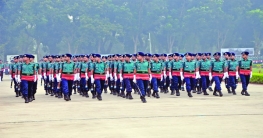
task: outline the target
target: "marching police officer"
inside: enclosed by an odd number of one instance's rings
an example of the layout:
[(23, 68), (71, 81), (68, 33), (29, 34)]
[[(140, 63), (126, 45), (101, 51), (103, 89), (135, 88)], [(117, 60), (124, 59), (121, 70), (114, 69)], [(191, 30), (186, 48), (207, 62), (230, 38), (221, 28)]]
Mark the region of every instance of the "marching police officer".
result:
[(248, 58), (249, 52), (245, 51), (241, 53), (242, 55), (242, 60), (239, 61), (239, 69), (240, 69), (239, 71), (240, 77), (242, 84), (242, 89), (241, 94), (246, 96), (250, 96), (250, 95), (247, 91), (247, 89), (250, 79), (252, 76), (252, 60), (249, 60)]

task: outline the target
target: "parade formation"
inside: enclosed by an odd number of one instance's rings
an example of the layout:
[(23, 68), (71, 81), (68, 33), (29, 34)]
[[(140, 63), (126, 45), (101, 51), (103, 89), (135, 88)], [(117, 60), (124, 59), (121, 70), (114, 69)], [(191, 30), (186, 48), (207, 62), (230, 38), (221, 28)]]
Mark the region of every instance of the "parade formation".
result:
[(35, 98), (37, 88), (39, 82), (45, 91), (43, 94), (53, 96), (59, 99), (63, 99), (70, 102), (73, 94), (78, 94), (87, 98), (90, 96), (94, 99), (102, 100), (102, 93), (108, 93), (108, 89), (112, 95), (131, 100), (133, 99), (133, 94), (139, 95), (142, 102), (146, 103), (146, 97), (160, 98), (159, 92), (179, 96), (185, 91), (189, 97), (193, 97), (193, 93), (202, 94), (205, 96), (209, 95), (208, 91), (212, 91), (214, 96), (222, 97), (223, 93), (221, 83), (224, 80), (227, 93), (236, 95), (236, 88), (239, 80), (241, 80), (242, 86), (241, 94), (245, 96), (250, 96), (247, 90), (250, 78), (252, 77), (252, 61), (248, 59), (249, 52), (244, 51), (242, 54), (242, 59), (238, 61), (235, 57), (235, 53), (224, 52), (221, 58), (221, 53), (217, 52), (212, 55), (211, 53), (188, 53), (182, 54), (178, 53), (168, 54), (154, 54), (139, 52), (135, 54), (117, 54), (105, 56), (101, 56), (100, 54), (78, 55), (65, 54), (61, 55), (52, 55), (44, 56), (38, 64), (34, 62), (34, 56), (30, 54), (25, 54), (14, 57), (13, 62), (10, 66), (11, 82), (11, 89), (13, 86), (16, 97), (22, 97), (26, 103), (32, 102)]

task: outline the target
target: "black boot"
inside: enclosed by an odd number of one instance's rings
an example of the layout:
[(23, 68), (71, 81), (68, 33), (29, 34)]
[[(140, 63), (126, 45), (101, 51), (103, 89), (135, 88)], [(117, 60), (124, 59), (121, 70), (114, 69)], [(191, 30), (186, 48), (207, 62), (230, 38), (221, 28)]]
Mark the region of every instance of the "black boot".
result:
[(98, 94), (97, 97), (97, 98), (100, 102), (102, 99), (101, 95)]
[(209, 95), (206, 90), (202, 92), (205, 94), (203, 95)]
[(231, 94), (232, 92), (231, 93), (230, 88), (227, 88), (228, 93)]
[(46, 89), (46, 94), (44, 95), (48, 95), (48, 91)]
[(156, 92), (153, 92), (152, 95), (154, 97), (156, 97)]
[(113, 89), (113, 95), (116, 95), (117, 94), (115, 89), (114, 91)]
[(180, 94), (179, 90), (176, 90), (176, 96), (180, 96)]
[(56, 92), (55, 95), (56, 98), (58, 98), (58, 92)]
[(182, 85), (181, 90), (184, 91), (185, 91), (184, 87)]
[(209, 91), (213, 92), (211, 91), (213, 91), (212, 87), (209, 86), (208, 90), (209, 88)]
[(155, 96), (157, 99), (161, 97), (159, 95), (157, 91), (155, 94)]
[(202, 94), (202, 92), (200, 91), (198, 91), (197, 94)]
[(64, 99), (67, 101), (69, 101), (70, 100), (69, 95), (64, 95)]
[(104, 88), (104, 93), (107, 93), (107, 88)]
[(52, 91), (51, 90), (51, 95), (49, 96), (54, 96), (54, 92)]
[(234, 95), (236, 95), (236, 93), (235, 89), (232, 89), (233, 96)]
[(147, 102), (144, 96), (141, 96), (141, 100), (144, 104), (145, 103)]
[(21, 95), (22, 97), (22, 93), (20, 92), (18, 92), (20, 97)]
[(19, 97), (19, 92), (16, 92), (16, 97)]
[(95, 99), (96, 97), (95, 92), (92, 92), (92, 99)]
[(133, 98), (131, 94), (131, 92), (129, 92), (128, 95), (128, 99), (130, 100), (134, 99)]
[(164, 89), (162, 88), (160, 88), (160, 92), (163, 93), (164, 91)]
[(222, 97), (223, 95), (220, 89), (219, 91), (219, 96)]
[(213, 94), (215, 96), (220, 96), (217, 94), (218, 93), (214, 91)]
[(147, 91), (147, 96), (150, 97), (151, 97), (151, 90), (149, 88)]
[(127, 92), (125, 96), (127, 100), (129, 97), (129, 93), (131, 92)]
[(192, 90), (192, 93), (196, 93), (196, 90)]
[(193, 97), (191, 93), (192, 92), (188, 92), (188, 96), (191, 97)]
[(250, 96), (250, 95), (246, 90), (245, 92), (245, 96)]
[(245, 90), (242, 90), (241, 93), (241, 95), (245, 95)]
[(86, 98), (89, 98), (89, 95), (87, 91), (86, 94)]
[(171, 95), (174, 95), (175, 93), (175, 91), (173, 90), (171, 90)]
[(25, 103), (29, 103), (29, 100), (27, 96), (25, 96), (24, 100), (25, 98)]
[(35, 95), (33, 95), (32, 98), (32, 100), (35, 100)]

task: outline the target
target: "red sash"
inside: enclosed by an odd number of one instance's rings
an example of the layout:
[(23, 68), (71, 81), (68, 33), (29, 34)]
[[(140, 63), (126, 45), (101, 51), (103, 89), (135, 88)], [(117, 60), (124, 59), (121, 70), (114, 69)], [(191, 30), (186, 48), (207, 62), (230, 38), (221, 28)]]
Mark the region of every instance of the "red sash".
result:
[(200, 75), (203, 76), (209, 76), (209, 73), (211, 72), (207, 71), (200, 71)]
[(21, 75), (21, 80), (30, 81), (34, 81), (34, 76), (27, 76)]
[(251, 71), (252, 70), (246, 70), (240, 69), (239, 73), (245, 75), (250, 75)]
[(229, 73), (229, 76), (236, 76), (236, 72), (234, 71), (229, 71), (228, 75)]
[(184, 78), (188, 77), (189, 78), (195, 78), (195, 72), (191, 73), (187, 72), (184, 72)]
[(172, 76), (180, 76), (180, 71), (172, 71)]
[(133, 79), (134, 75), (135, 74), (123, 74), (123, 78)]
[(161, 79), (162, 75), (163, 74), (160, 74), (152, 73), (152, 78), (154, 78)]
[(85, 73), (80, 73), (80, 77), (82, 78), (86, 78), (86, 77)]
[(74, 74), (61, 74), (61, 78), (63, 79), (70, 80), (74, 80)]
[(94, 74), (94, 79), (105, 80), (105, 74)]
[(215, 77), (213, 76), (217, 76), (221, 78), (224, 76), (224, 73), (222, 73), (212, 72), (212, 76)]
[(149, 80), (149, 75), (147, 74), (136, 74), (136, 79)]

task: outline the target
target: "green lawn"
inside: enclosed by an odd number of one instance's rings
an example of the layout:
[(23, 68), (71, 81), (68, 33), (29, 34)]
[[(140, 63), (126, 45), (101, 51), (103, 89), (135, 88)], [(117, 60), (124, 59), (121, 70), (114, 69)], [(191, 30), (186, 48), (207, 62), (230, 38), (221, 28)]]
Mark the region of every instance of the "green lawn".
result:
[[(259, 68), (253, 68), (253, 73), (259, 73), (260, 68), (259, 70)], [(259, 74), (263, 74), (263, 69), (261, 68), (261, 73)]]

